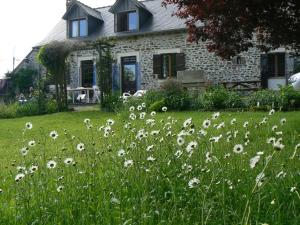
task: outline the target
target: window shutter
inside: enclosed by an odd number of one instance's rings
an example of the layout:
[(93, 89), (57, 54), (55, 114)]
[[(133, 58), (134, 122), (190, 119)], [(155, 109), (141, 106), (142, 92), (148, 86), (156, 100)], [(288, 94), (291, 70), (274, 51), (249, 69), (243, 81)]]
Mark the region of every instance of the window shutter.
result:
[(267, 88), (268, 86), (269, 69), (268, 68), (268, 55), (264, 54), (262, 55), (261, 56), (261, 60), (260, 58), (261, 64), (261, 84), (262, 88)]
[(162, 55), (153, 55), (153, 73), (154, 75), (158, 75), (159, 79), (161, 77), (162, 71)]
[(136, 66), (136, 72), (135, 70), (136, 74), (136, 87), (137, 91), (140, 90), (141, 90), (141, 76), (140, 65), (137, 61)]
[(112, 90), (113, 92), (117, 92), (121, 91), (121, 87), (120, 74), (120, 65), (118, 64), (113, 64), (112, 67)]
[(114, 31), (117, 32), (118, 30), (118, 17), (116, 13), (114, 16)]
[(185, 63), (185, 54), (183, 53), (177, 53), (176, 56), (176, 69), (177, 73), (179, 71), (184, 71), (186, 70)]

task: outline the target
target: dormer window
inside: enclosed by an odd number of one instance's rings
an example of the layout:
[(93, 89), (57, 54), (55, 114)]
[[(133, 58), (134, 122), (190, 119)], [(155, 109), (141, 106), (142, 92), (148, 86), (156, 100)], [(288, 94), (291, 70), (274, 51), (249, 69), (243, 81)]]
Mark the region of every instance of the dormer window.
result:
[(70, 21), (71, 25), (71, 33), (70, 31), (71, 37), (84, 37), (88, 35), (88, 31), (87, 20), (85, 19), (79, 19), (77, 20), (72, 20)]
[(117, 32), (132, 31), (137, 30), (138, 28), (138, 16), (136, 11), (131, 11), (129, 12), (124, 12), (118, 13), (116, 14), (117, 22)]

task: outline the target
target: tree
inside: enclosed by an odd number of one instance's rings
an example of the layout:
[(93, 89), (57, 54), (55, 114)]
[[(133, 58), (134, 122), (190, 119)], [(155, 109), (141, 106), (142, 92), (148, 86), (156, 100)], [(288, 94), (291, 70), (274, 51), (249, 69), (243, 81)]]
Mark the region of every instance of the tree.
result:
[(55, 85), (56, 95), (56, 100), (58, 104), (59, 110), (63, 110), (67, 108), (67, 67), (68, 69), (67, 59), (70, 53), (75, 49), (76, 43), (69, 41), (57, 42), (59, 41), (54, 41), (42, 47), (39, 52), (37, 56), (38, 61), (47, 69), (48, 74), (53, 81)]
[(192, 42), (205, 41), (209, 51), (214, 52), (223, 58), (229, 58), (252, 47), (257, 47), (263, 51), (268, 51), (283, 46), (299, 51), (300, 47), (300, 0), (164, 0), (162, 4), (166, 6), (169, 4), (175, 4), (179, 10), (173, 14), (179, 17), (185, 19), (189, 34), (188, 40)]
[[(37, 77), (37, 71), (36, 71), (32, 69), (23, 69), (25, 68), (21, 69), (16, 73), (11, 73), (7, 74), (7, 77), (9, 77), (11, 82), (11, 87), (12, 85), (11, 91), (14, 92), (17, 90), (21, 93), (26, 94), (30, 93), (29, 92), (30, 87), (33, 87)], [(16, 93), (12, 93), (10, 94), (14, 94)]]

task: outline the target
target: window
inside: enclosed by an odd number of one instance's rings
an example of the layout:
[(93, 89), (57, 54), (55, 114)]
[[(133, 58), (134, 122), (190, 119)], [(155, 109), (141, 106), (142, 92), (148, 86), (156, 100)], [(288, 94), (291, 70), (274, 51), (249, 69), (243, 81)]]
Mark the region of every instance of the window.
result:
[(82, 87), (91, 87), (93, 86), (94, 78), (94, 70), (93, 61), (91, 60), (84, 60), (86, 61), (81, 61), (81, 75)]
[(85, 19), (82, 19), (78, 20), (72, 20), (71, 23), (71, 37), (82, 37), (87, 36), (87, 20)]
[(126, 12), (118, 13), (116, 16), (116, 31), (119, 32), (129, 31), (133, 31), (138, 29), (138, 16), (136, 11), (132, 11), (130, 12)]
[(158, 79), (165, 79), (175, 77), (177, 77), (177, 72), (180, 71), (184, 71), (185, 69), (185, 55), (182, 53), (170, 53), (166, 54), (154, 55), (153, 60), (153, 72)]

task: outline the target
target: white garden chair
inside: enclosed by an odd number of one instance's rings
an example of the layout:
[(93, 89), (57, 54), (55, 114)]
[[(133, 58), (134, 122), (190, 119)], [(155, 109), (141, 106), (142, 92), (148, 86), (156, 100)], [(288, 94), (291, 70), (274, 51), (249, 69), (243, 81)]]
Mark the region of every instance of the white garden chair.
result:
[(96, 102), (100, 103), (100, 98), (101, 92), (98, 86), (93, 86), (93, 103), (97, 103)]

